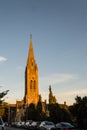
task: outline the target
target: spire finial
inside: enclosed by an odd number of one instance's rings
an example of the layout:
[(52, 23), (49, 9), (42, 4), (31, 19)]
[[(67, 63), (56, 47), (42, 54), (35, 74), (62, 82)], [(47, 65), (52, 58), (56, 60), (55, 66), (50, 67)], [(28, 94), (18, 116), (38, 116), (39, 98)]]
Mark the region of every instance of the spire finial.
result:
[(32, 34), (30, 34), (30, 39), (32, 39)]

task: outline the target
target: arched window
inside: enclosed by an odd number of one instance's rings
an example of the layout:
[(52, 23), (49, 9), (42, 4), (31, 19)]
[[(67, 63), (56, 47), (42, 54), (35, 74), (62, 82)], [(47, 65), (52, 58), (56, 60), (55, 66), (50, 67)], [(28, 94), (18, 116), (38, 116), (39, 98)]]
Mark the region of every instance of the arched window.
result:
[(30, 82), (30, 89), (32, 89), (32, 79)]
[(36, 89), (36, 81), (34, 79), (34, 89)]

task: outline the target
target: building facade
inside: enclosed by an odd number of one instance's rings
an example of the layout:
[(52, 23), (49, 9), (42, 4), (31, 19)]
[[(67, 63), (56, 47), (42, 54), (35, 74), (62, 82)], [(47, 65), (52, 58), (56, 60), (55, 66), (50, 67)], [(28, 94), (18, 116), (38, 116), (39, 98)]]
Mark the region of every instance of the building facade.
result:
[(28, 54), (27, 63), (25, 70), (25, 93), (24, 100), (26, 105), (28, 105), (32, 103), (35, 104), (37, 104), (39, 99), (39, 95), (38, 82), (38, 68), (34, 57), (34, 53), (32, 41), (32, 36), (30, 36), (30, 45)]

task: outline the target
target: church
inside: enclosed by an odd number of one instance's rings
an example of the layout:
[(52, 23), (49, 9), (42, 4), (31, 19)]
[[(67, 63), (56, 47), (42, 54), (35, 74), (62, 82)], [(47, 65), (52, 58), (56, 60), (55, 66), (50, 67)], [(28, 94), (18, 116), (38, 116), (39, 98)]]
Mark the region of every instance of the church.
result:
[[(15, 104), (10, 104), (9, 107), (10, 110), (9, 113), (10, 116), (8, 116), (9, 118), (9, 122), (11, 122), (15, 120), (16, 121), (21, 121), (21, 117), (24, 116), (25, 112), (27, 107), (32, 103), (36, 105), (37, 105), (38, 102), (40, 97), (38, 83), (38, 67), (35, 60), (33, 47), (32, 36), (33, 35), (30, 35), (30, 39), (29, 48), (27, 60), (25, 70), (25, 89), (24, 96), (23, 100), (19, 101), (16, 101), (15, 107), (14, 105)], [(49, 86), (49, 104), (52, 104), (50, 103), (55, 104), (56, 102), (56, 98), (53, 94), (51, 88), (51, 86)], [(42, 104), (42, 108), (44, 112), (47, 112), (47, 106), (46, 99), (44, 102), (42, 101), (41, 100)], [(66, 108), (66, 102), (63, 103), (65, 104), (60, 104), (60, 106), (64, 108), (65, 106)], [(11, 114), (11, 109), (13, 112), (12, 108), (13, 109), (15, 108), (15, 114), (12, 115)], [(15, 115), (17, 116), (15, 117), (14, 115)]]
[(24, 114), (25, 110), (26, 107), (30, 105), (29, 104), (33, 103), (33, 104), (37, 105), (37, 104), (39, 100), (39, 95), (38, 80), (38, 67), (35, 60), (33, 47), (32, 36), (33, 35), (30, 35), (30, 39), (29, 48), (27, 60), (25, 70), (25, 92), (23, 100), (19, 101), (17, 99), (16, 103), (16, 107), (15, 105), (16, 109), (16, 119), (14, 120), (19, 121), (21, 120), (21, 116)]
[(30, 36), (30, 44), (28, 56), (27, 60), (27, 64), (25, 70), (25, 89), (24, 102), (27, 106), (28, 105), (32, 103), (35, 104), (37, 104), (39, 99), (39, 95), (38, 80), (38, 69), (34, 56), (33, 46), (32, 41), (32, 36)]

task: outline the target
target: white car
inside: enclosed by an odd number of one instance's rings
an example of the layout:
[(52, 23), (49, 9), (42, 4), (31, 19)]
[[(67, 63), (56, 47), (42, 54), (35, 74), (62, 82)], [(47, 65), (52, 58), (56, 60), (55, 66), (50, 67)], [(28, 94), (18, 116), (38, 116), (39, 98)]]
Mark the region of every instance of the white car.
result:
[(42, 121), (40, 125), (39, 126), (39, 130), (52, 130), (50, 129), (55, 128), (55, 124), (53, 122), (47, 121)]
[(4, 123), (0, 115), (0, 130), (5, 130), (5, 128)]

